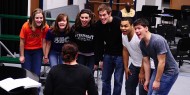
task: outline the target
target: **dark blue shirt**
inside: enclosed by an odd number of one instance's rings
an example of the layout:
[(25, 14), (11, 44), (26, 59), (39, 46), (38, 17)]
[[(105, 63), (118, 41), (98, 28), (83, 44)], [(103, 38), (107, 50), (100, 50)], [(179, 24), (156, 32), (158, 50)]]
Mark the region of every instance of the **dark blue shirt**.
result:
[(53, 30), (49, 30), (46, 35), (46, 40), (51, 41), (51, 46), (50, 50), (54, 50), (60, 52), (61, 52), (62, 47), (64, 43), (68, 42), (70, 40), (70, 36), (69, 33), (67, 34), (63, 31), (59, 33), (61, 34), (57, 35), (55, 34), (51, 31)]

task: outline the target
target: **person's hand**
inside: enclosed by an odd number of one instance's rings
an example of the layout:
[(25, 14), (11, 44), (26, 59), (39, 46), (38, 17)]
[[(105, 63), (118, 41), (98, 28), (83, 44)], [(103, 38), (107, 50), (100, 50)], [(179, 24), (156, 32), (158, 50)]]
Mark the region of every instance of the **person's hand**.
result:
[(139, 75), (139, 82), (140, 84), (144, 84), (145, 80), (145, 73), (144, 72), (140, 72)]
[(100, 61), (99, 64), (100, 67), (103, 71), (103, 61)]
[(155, 90), (159, 90), (160, 86), (160, 81), (154, 81), (153, 84), (152, 89)]
[(144, 88), (148, 93), (148, 87), (149, 81), (146, 80), (144, 83)]
[(19, 59), (20, 63), (24, 63), (25, 61), (25, 57), (24, 56), (20, 56)]
[(126, 80), (128, 80), (128, 76), (133, 74), (131, 73), (129, 68), (128, 68), (124, 70), (126, 71), (125, 72)]
[(49, 62), (48, 56), (47, 58), (43, 58), (43, 63), (46, 64)]
[(97, 70), (98, 69), (98, 65), (94, 65), (94, 70)]

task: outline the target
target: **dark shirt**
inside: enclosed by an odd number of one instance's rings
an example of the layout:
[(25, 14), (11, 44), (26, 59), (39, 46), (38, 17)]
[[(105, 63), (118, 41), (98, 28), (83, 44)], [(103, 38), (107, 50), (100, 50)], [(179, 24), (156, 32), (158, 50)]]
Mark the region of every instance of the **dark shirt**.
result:
[(44, 95), (86, 95), (86, 90), (88, 93), (88, 95), (98, 95), (98, 93), (97, 89), (95, 85), (94, 77), (89, 68), (79, 64), (75, 65), (73, 65), (59, 64), (55, 66), (51, 68), (51, 69), (46, 80), (45, 88), (44, 91)]
[(72, 35), (71, 40), (75, 42), (78, 46), (79, 50), (79, 52), (86, 53), (90, 53), (94, 52), (94, 38), (95, 32), (94, 27), (90, 26), (91, 27), (84, 27), (74, 28), (75, 26), (74, 24), (71, 29), (72, 33)]
[(166, 63), (164, 68), (164, 72), (162, 73), (169, 74), (173, 74), (171, 75), (179, 73), (179, 69), (177, 65), (177, 63), (172, 54), (168, 45), (167, 41), (161, 36), (157, 34), (153, 34), (152, 32), (150, 40), (148, 45), (145, 44), (145, 41), (141, 40), (140, 45), (140, 46), (143, 56), (147, 56), (151, 57), (154, 61), (155, 67), (156, 70), (158, 66), (158, 60), (157, 56), (161, 54), (166, 54), (166, 58), (165, 63)]
[(52, 32), (52, 30), (49, 30), (46, 35), (46, 38), (44, 39), (51, 41), (51, 50), (54, 50), (58, 52), (61, 52), (62, 47), (64, 43), (68, 42), (70, 38), (69, 35), (70, 37), (69, 32), (67, 35), (65, 32), (61, 32), (59, 33), (61, 34), (57, 35)]
[(100, 20), (98, 22), (97, 20), (96, 27), (95, 44), (95, 49), (96, 63), (103, 59), (103, 54), (107, 54), (115, 56), (122, 56), (122, 33), (120, 29), (120, 25), (121, 21), (120, 18), (117, 17), (113, 17), (113, 18), (112, 22), (106, 24), (102, 24)]

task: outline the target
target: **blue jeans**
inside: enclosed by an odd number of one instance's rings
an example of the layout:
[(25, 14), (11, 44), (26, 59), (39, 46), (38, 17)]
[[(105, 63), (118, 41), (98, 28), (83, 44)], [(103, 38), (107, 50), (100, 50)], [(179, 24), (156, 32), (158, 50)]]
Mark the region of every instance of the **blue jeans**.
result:
[(26, 69), (34, 73), (39, 76), (40, 76), (41, 66), (42, 65), (43, 53), (42, 49), (37, 49), (33, 50), (24, 50), (25, 62), (21, 64), (22, 66), (22, 68)]
[(49, 55), (49, 62), (51, 67), (52, 67), (58, 64), (63, 64), (61, 52), (58, 52), (54, 50), (50, 50)]
[(175, 82), (178, 77), (178, 73), (176, 74), (167, 74), (163, 73), (160, 81), (160, 86), (159, 90), (153, 90), (152, 87), (154, 81), (156, 76), (156, 68), (153, 73), (150, 81), (148, 95), (168, 95), (169, 92)]
[(91, 71), (93, 72), (95, 61), (95, 56), (94, 55), (90, 56), (86, 56), (79, 54), (78, 55), (77, 62), (80, 64), (84, 65), (90, 68)]
[(102, 79), (102, 95), (111, 95), (111, 80), (113, 72), (114, 72), (114, 82), (113, 95), (121, 95), (122, 84), (123, 80), (124, 69), (123, 60), (122, 56), (113, 56), (105, 54), (104, 56), (103, 63)]
[[(138, 67), (134, 66), (131, 62), (131, 65), (129, 67), (130, 71), (132, 74), (133, 75), (128, 75), (128, 80), (126, 80), (125, 85), (126, 95), (136, 95), (136, 88), (139, 82), (139, 79), (140, 67)], [(139, 95), (147, 95), (147, 91), (144, 90), (143, 85), (139, 84)]]

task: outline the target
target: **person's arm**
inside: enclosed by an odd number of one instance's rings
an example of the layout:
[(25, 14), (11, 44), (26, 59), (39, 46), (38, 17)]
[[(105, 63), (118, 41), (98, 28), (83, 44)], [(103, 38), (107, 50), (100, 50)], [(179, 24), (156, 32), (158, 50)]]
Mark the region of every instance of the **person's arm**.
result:
[(98, 88), (96, 84), (95, 83), (94, 76), (91, 74), (90, 74), (87, 85), (88, 85), (87, 90), (87, 95), (98, 95)]
[(143, 57), (143, 64), (145, 73), (145, 77), (144, 88), (147, 92), (148, 90), (148, 86), (150, 79), (150, 58), (148, 57)]
[(123, 60), (125, 72), (126, 79), (128, 79), (128, 75), (131, 74), (131, 73), (128, 67), (129, 59), (129, 53), (126, 47), (124, 45), (123, 48)]
[(21, 63), (24, 63), (25, 62), (24, 51), (24, 40), (25, 42), (24, 38), (20, 38), (20, 55), (19, 59)]
[(46, 39), (43, 38), (42, 40), (42, 44), (43, 54), (45, 55), (46, 43)]
[(143, 62), (144, 64), (143, 59), (142, 62), (140, 69), (139, 78), (139, 82), (140, 84), (144, 84), (145, 78), (145, 76), (144, 66)]
[(157, 55), (158, 60), (158, 64), (157, 71), (155, 79), (153, 83), (153, 88), (154, 90), (158, 90), (160, 86), (160, 81), (164, 70), (165, 64), (166, 54), (159, 54), (161, 55)]
[(135, 16), (135, 10), (133, 8), (132, 10), (131, 14), (132, 12), (131, 17), (133, 17)]
[(99, 24), (96, 24), (95, 33), (94, 39), (95, 47), (94, 54), (95, 52), (95, 65), (99, 65), (99, 62), (103, 60), (104, 48), (104, 41), (102, 36), (101, 31), (98, 25)]
[(43, 93), (45, 95), (53, 95), (53, 89), (54, 87), (52, 82), (54, 81), (52, 79), (53, 75), (52, 77), (53, 73), (51, 73), (51, 69), (46, 79), (45, 86)]
[(48, 63), (49, 62), (49, 58), (48, 57), (51, 45), (51, 41), (46, 40), (46, 44), (44, 56), (44, 63)]

